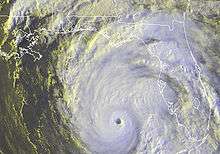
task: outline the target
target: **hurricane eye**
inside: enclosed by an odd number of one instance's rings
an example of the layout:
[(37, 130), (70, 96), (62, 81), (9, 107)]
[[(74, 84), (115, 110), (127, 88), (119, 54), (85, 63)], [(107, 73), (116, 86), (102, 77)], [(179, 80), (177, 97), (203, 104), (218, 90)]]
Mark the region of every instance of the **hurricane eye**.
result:
[(120, 118), (117, 118), (115, 121), (116, 124), (119, 125), (123, 122), (122, 121)]

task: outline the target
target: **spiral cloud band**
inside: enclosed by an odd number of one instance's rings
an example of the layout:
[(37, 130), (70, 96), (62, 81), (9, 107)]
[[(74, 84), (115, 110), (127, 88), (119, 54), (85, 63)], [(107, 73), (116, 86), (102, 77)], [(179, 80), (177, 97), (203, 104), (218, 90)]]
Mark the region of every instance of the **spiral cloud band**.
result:
[[(204, 52), (199, 43), (201, 43), (192, 36), (199, 35), (203, 36), (203, 41), (208, 41), (204, 33), (189, 19), (187, 19), (185, 14), (171, 14), (164, 12), (151, 13), (146, 12), (142, 12), (121, 17), (119, 21), (110, 24), (98, 31), (94, 36), (87, 47), (82, 51), (83, 45), (68, 49), (74, 51), (68, 63), (68, 68), (61, 72), (60, 78), (66, 86), (67, 106), (62, 108), (68, 108), (70, 117), (71, 128), (77, 133), (90, 152), (95, 153), (117, 154), (134, 153), (177, 153), (197, 151), (211, 151), (212, 147), (207, 143), (210, 126), (211, 109), (216, 108), (215, 113), (218, 114), (219, 112), (216, 106), (216, 95), (214, 89), (210, 86), (207, 68), (199, 61), (198, 57)], [(62, 113), (67, 111), (61, 108)]]

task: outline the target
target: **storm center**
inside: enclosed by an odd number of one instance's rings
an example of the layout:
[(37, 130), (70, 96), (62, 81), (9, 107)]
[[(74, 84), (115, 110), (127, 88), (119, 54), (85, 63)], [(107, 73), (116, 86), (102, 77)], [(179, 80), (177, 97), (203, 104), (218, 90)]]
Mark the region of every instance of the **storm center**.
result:
[(118, 117), (115, 121), (116, 124), (119, 125), (121, 124), (121, 119), (119, 118)]

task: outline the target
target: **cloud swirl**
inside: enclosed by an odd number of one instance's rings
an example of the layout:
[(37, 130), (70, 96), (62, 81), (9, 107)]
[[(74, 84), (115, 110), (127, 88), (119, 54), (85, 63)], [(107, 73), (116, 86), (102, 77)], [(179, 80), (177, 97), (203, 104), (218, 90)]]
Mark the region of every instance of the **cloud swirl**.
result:
[[(159, 152), (174, 153), (197, 150), (206, 140), (210, 125), (211, 108), (215, 105), (215, 92), (208, 82), (208, 78), (207, 69), (199, 62), (197, 55), (203, 52), (203, 50), (196, 41), (193, 35), (196, 33), (206, 38), (202, 31), (190, 20), (186, 18), (185, 14), (169, 14), (165, 12), (147, 13), (149, 12), (141, 12), (134, 15), (122, 17), (119, 21), (115, 22), (104, 27), (99, 31), (95, 35), (86, 47), (83, 52), (76, 47), (69, 50), (75, 50), (75, 56), (68, 63), (68, 67), (61, 76), (61, 79), (66, 86), (67, 103), (67, 107), (70, 111), (70, 119), (73, 130), (77, 133), (88, 148), (93, 153), (119, 153), (121, 154), (134, 152), (139, 153), (154, 153)], [(211, 147), (207, 146), (205, 150), (210, 150)]]

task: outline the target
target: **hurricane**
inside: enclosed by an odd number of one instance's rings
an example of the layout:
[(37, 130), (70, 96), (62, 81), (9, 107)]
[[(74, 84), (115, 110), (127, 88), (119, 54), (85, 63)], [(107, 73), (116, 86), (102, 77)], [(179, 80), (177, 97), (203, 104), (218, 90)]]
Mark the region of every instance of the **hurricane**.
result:
[(78, 134), (91, 151), (95, 153), (127, 153), (131, 152), (144, 153), (155, 153), (159, 152), (170, 153), (175, 153), (186, 150), (190, 151), (200, 149), (206, 140), (210, 125), (211, 109), (216, 107), (217, 98), (213, 88), (209, 84), (209, 79), (213, 77), (207, 73), (207, 69), (196, 56), (204, 52), (200, 45), (192, 35), (203, 35), (204, 42), (208, 39), (192, 21), (186, 18), (185, 14), (171, 14), (164, 12), (151, 13), (141, 12), (134, 15), (130, 15), (123, 18), (119, 21), (111, 24), (98, 31), (91, 42), (82, 53), (76, 49), (71, 49), (73, 54), (68, 63), (68, 67), (60, 75), (61, 79), (66, 86), (67, 106), (70, 110), (70, 122), (76, 130)]
[[(12, 72), (12, 76), (14, 92), (22, 103), (16, 108), (8, 109), (11, 113), (17, 110), (14, 118), (20, 120), (21, 133), (26, 134), (28, 146), (33, 148), (36, 153), (50, 152), (55, 153), (128, 154), (175, 154), (218, 153), (220, 148), (220, 102), (219, 95), (220, 91), (218, 35), (214, 28), (198, 21), (190, 8), (191, 2), (187, 3), (185, 10), (181, 9), (155, 9), (156, 5), (151, 3), (152, 8), (143, 7), (129, 1), (124, 2), (112, 1), (90, 1), (86, 2), (70, 1), (61, 2), (37, 1), (29, 1), (24, 5), (18, 0), (11, 7), (8, 20), (4, 24), (4, 35), (8, 37), (1, 42), (0, 54), (8, 64)], [(6, 50), (13, 39), (12, 48), (13, 52), (8, 54)], [(170, 7), (168, 1), (166, 5)], [(18, 69), (13, 69), (15, 65)]]

